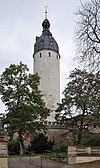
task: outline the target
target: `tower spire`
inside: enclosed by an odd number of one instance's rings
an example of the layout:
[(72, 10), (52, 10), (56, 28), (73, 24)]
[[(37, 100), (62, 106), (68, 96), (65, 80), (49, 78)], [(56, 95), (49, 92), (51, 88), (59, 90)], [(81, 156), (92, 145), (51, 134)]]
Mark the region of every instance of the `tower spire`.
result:
[(47, 19), (47, 13), (48, 5), (47, 5), (43, 8), (45, 8), (45, 19)]

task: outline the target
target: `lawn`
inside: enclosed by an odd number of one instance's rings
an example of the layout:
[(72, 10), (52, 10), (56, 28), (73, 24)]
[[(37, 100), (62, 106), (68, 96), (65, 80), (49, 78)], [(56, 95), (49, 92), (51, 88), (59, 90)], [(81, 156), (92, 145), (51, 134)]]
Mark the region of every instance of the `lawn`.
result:
[(40, 156), (46, 159), (57, 158), (57, 157), (60, 158), (62, 157), (63, 158), (67, 157), (67, 151), (65, 152), (61, 152), (57, 153), (53, 152), (49, 152), (40, 154), (35, 154), (35, 153), (27, 155), (21, 155), (23, 156), (19, 155), (10, 155), (7, 157), (11, 158), (22, 157), (29, 157)]

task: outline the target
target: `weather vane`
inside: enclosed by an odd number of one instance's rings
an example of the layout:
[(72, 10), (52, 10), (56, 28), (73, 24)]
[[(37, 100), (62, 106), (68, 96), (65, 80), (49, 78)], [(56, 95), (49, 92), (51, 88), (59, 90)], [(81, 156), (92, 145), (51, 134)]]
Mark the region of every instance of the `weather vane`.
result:
[(48, 5), (47, 5), (43, 8), (45, 8), (45, 19), (47, 19), (47, 13)]

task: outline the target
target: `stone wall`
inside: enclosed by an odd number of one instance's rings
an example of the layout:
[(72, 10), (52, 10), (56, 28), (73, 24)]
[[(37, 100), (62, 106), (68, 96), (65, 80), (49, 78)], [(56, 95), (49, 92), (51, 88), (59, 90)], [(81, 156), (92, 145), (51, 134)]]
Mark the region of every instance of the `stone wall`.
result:
[(91, 161), (100, 160), (100, 147), (97, 148), (93, 147), (95, 148), (91, 147), (84, 147), (72, 146), (68, 146), (68, 164), (72, 164), (76, 163), (74, 164), (78, 163), (91, 162)]
[(50, 129), (48, 129), (47, 134), (48, 138), (54, 140), (56, 144), (59, 144), (61, 146), (67, 146), (66, 133), (67, 133), (66, 129), (54, 128)]
[(0, 168), (8, 168), (8, 158), (7, 157), (8, 155), (7, 142), (0, 142)]
[(0, 156), (3, 156), (1, 157), (6, 156), (8, 155), (7, 142), (0, 142)]
[(8, 168), (8, 158), (0, 158), (0, 168)]
[(100, 168), (100, 160), (96, 161), (85, 163), (78, 164), (74, 164), (72, 168)]

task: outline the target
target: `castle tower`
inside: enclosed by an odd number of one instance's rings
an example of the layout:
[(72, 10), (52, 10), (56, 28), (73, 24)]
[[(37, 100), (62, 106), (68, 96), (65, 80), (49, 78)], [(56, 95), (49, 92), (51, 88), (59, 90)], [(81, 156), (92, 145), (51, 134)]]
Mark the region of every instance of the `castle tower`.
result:
[(57, 103), (61, 102), (60, 101), (60, 61), (59, 48), (57, 43), (53, 37), (51, 32), (50, 31), (50, 23), (48, 19), (47, 18), (47, 9), (45, 12), (45, 19), (42, 24), (43, 29), (42, 34), (40, 37), (36, 37), (36, 42), (34, 46), (34, 52), (33, 56), (34, 62), (34, 73), (38, 73), (41, 79), (40, 80), (40, 88), (39, 88), (42, 92), (45, 103), (46, 101), (46, 106), (51, 110), (51, 114), (50, 117), (48, 117), (47, 121), (52, 122), (56, 121), (55, 120), (55, 111), (57, 107)]

